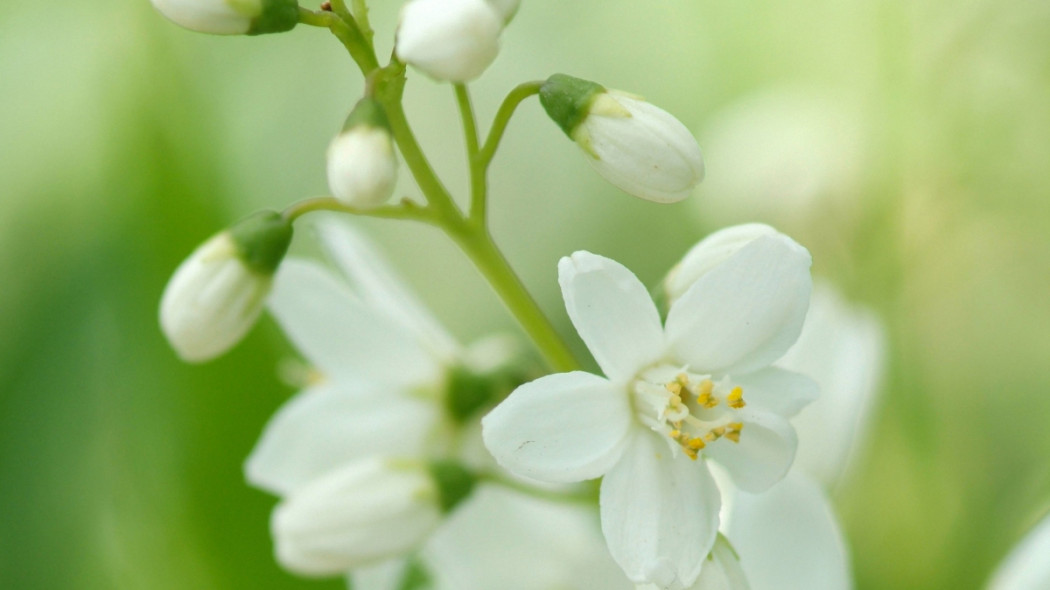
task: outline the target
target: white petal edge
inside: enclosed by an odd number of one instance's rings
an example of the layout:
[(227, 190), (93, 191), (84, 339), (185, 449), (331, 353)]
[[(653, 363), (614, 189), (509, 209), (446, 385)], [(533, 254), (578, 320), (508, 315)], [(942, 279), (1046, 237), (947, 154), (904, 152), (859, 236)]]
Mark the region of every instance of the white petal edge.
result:
[(828, 486), (835, 485), (847, 470), (851, 458), (862, 445), (872, 418), (872, 411), (885, 369), (885, 333), (877, 317), (872, 311), (845, 301), (829, 284), (817, 282), (815, 286), (809, 312), (798, 341), (775, 365), (808, 375), (820, 384), (821, 396), (792, 420), (799, 435), (799, 449), (795, 465)]
[(804, 375), (775, 367), (770, 367), (755, 372), (733, 377), (733, 383), (742, 387), (747, 404), (753, 404), (762, 409), (773, 412), (786, 418), (794, 416), (820, 396), (820, 387), (814, 380)]
[(600, 501), (602, 527), (611, 555), (634, 583), (656, 583), (658, 588), (688, 587), (698, 578), (703, 562), (714, 543), (717, 532), (720, 501), (719, 491), (705, 464), (699, 461), (692, 461), (683, 455), (673, 457), (665, 442), (651, 432), (639, 431), (632, 439), (623, 456), (602, 481)]
[(752, 590), (848, 590), (853, 587), (850, 563), (846, 544), (831, 505), (818, 485), (797, 471), (762, 494), (735, 493), (725, 532), (738, 554)]
[(401, 322), (413, 333), (422, 340), (424, 345), (441, 359), (453, 359), (459, 354), (459, 346), (453, 338), (414, 294), (401, 277), (397, 275), (377, 247), (359, 231), (345, 223), (328, 218), (315, 223), (322, 244), (329, 258), (348, 278), (362, 299), (375, 308), (384, 310), (391, 318)]
[(425, 444), (438, 418), (438, 409), (431, 404), (390, 393), (384, 390), (364, 390), (335, 383), (327, 383), (302, 391), (280, 408), (267, 425), (245, 464), (246, 479), (253, 485), (279, 495), (286, 495), (348, 462), (376, 454), (423, 455)]
[(633, 376), (638, 370), (662, 356), (665, 349), (660, 316), (647, 290), (632, 272), (616, 261), (584, 251), (577, 251), (570, 257), (563, 257), (558, 264), (559, 280), (568, 314), (578, 332), (606, 376), (615, 381), (625, 381)]
[(1050, 586), (1050, 518), (1048, 514), (1025, 537), (1002, 562), (994, 574), (988, 586), (988, 590), (1044, 590)]
[(784, 354), (798, 338), (808, 308), (811, 289), (810, 267), (811, 259), (807, 250), (786, 236), (779, 234), (759, 237), (700, 277), (670, 309), (666, 324), (667, 339), (679, 360), (688, 364), (693, 371), (715, 373), (747, 373), (767, 366)]
[(779, 232), (767, 225), (758, 223), (751, 223), (728, 227), (712, 233), (693, 246), (682, 259), (668, 274), (663, 284), (667, 294), (669, 303), (673, 304), (695, 281), (755, 239), (764, 235), (774, 235)]
[(482, 432), (485, 445), (501, 466), (519, 475), (551, 482), (575, 482), (600, 477), (620, 458), (633, 422), (627, 391), (598, 376), (583, 372), (572, 372), (549, 375), (518, 387), (510, 396), (482, 419)]
[(758, 493), (767, 489), (782, 479), (791, 467), (797, 447), (796, 433), (788, 421), (777, 414), (748, 407), (739, 412), (739, 418), (743, 423), (739, 444), (723, 438), (704, 449), (704, 453), (726, 470), (735, 485), (748, 492)]
[(283, 262), (277, 274), (268, 305), (281, 327), (300, 352), (330, 378), (349, 382), (405, 388), (440, 379), (441, 367), (405, 328), (379, 311), (363, 303), (328, 270), (313, 262), (289, 258)]

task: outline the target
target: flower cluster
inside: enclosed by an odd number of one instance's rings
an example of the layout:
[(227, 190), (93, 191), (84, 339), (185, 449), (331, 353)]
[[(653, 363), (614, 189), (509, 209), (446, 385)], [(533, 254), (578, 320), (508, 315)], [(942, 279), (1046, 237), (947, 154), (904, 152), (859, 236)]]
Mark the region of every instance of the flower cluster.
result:
[[(698, 242), (653, 292), (619, 262), (582, 250), (559, 260), (558, 276), (566, 311), (598, 369), (587, 372), (492, 241), (487, 221), (487, 170), (516, 106), (532, 95), (602, 177), (626, 193), (657, 203), (677, 202), (690, 195), (706, 173), (700, 148), (684, 123), (639, 97), (562, 73), (522, 84), (508, 94), (485, 137), (481, 137), (467, 86), (496, 60), (503, 31), (520, 9), (517, 0), (410, 0), (401, 7), (390, 63), (379, 65), (365, 0), (327, 2), (316, 12), (291, 0), (152, 0), (165, 16), (184, 27), (208, 33), (274, 34), (300, 24), (328, 28), (343, 44), (364, 75), (365, 89), (327, 149), (329, 196), (297, 202), (281, 212), (258, 213), (206, 242), (176, 271), (161, 300), (161, 327), (178, 354), (189, 361), (209, 361), (236, 345), (266, 307), (307, 362), (294, 377), (303, 390), (275, 413), (244, 466), (248, 482), (279, 497), (271, 522), (276, 558), (288, 570), (306, 576), (350, 575), (356, 588), (371, 590), (593, 589), (686, 590), (805, 588), (844, 590), (850, 587), (847, 552), (824, 491), (840, 474), (878, 376), (879, 331), (821, 286), (807, 321), (813, 287), (810, 251), (770, 226), (753, 224), (725, 228)], [(460, 347), (358, 232), (329, 218), (316, 224), (318, 239), (336, 271), (313, 260), (286, 256), (297, 218), (317, 210), (420, 222), (444, 230), (476, 264), (548, 364), (548, 373), (516, 345), (498, 336)], [(470, 184), (468, 211), (445, 188), (412, 131), (401, 102), (408, 66), (454, 88), (464, 129)], [(402, 167), (407, 168), (422, 197), (393, 202)], [(815, 457), (792, 471), (799, 443)]]

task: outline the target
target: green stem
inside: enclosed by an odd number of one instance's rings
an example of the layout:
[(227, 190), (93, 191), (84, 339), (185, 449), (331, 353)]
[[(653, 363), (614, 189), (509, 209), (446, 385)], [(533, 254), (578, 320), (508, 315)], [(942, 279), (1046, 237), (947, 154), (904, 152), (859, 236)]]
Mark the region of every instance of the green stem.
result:
[(372, 48), (365, 40), (361, 32), (352, 21), (348, 22), (332, 12), (316, 12), (300, 7), (299, 22), (308, 25), (328, 28), (344, 46), (363, 74), (367, 75), (379, 67), (378, 61)]
[(369, 46), (373, 47), (374, 32), (370, 24), (369, 11), (365, 0), (353, 0), (352, 3), (354, 16), (363, 35)]
[(480, 228), (486, 224), (487, 212), (487, 182), (485, 166), (480, 160), (479, 151), (479, 142), (475, 115), (468, 89), (465, 84), (455, 84), (454, 86), (462, 121), (467, 151), (467, 155), (470, 175), (471, 201), (469, 213), (469, 221)]
[(332, 197), (320, 197), (300, 201), (292, 204), (284, 210), (282, 214), (288, 221), (293, 222), (305, 214), (317, 211), (332, 211), (370, 217), (397, 219), (411, 219), (434, 224), (434, 221), (426, 208), (422, 208), (407, 200), (398, 205), (381, 207), (373, 209), (361, 209), (346, 205)]
[(344, 0), (330, 0), (330, 4), (333, 12), (346, 22), (354, 22), (354, 17), (350, 12)]
[(552, 490), (536, 487), (508, 477), (497, 472), (488, 471), (479, 474), (479, 480), (488, 483), (500, 486), (533, 497), (556, 502), (581, 504), (596, 504), (598, 499), (595, 489), (582, 488), (577, 490), (567, 491)]
[(517, 106), (528, 97), (538, 94), (545, 81), (533, 81), (520, 84), (509, 93), (498, 110), (487, 138), (478, 156), (479, 161), (483, 169), (487, 170), (494, 156), (508, 124)]
[(553, 369), (563, 372), (579, 369), (579, 364), (572, 353), (497, 247), (485, 228), (461, 220), (457, 223), (443, 225), (445, 230), (475, 264), (542, 353)]

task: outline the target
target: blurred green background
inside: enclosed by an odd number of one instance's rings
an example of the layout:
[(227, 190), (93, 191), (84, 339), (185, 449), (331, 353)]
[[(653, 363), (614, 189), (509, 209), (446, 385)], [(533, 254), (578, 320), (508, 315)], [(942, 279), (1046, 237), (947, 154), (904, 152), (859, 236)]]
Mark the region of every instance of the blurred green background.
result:
[[(711, 1), (525, 0), (495, 64), (473, 89), (484, 122), (513, 84), (562, 71), (642, 95), (673, 113), (697, 133), (707, 158), (708, 180), (692, 200), (662, 207), (628, 197), (601, 181), (532, 100), (513, 122), (493, 170), (493, 228), (498, 241), (565, 334), (573, 336), (556, 290), (556, 258), (583, 248), (617, 258), (653, 284), (693, 242), (717, 227), (749, 219), (773, 223), (812, 250), (816, 272), (882, 315), (890, 339), (889, 370), (866, 451), (834, 496), (851, 544), (859, 588), (975, 588), (1050, 502), (1050, 5), (1043, 0)], [(0, 474), (0, 588), (339, 588), (341, 581), (308, 582), (283, 573), (272, 561), (266, 519), (275, 500), (243, 483), (240, 466), (269, 415), (293, 392), (277, 378), (277, 362), (294, 353), (267, 318), (235, 352), (202, 367), (180, 364), (157, 330), (157, 302), (169, 274), (197, 243), (250, 211), (325, 193), (323, 150), (363, 87), (343, 49), (323, 31), (302, 27), (288, 34), (257, 38), (215, 38), (183, 31), (156, 14), (146, 0), (0, 4), (0, 277)], [(440, 234), (411, 224), (365, 222), (434, 310), (464, 341), (513, 324), (474, 271)], [(412, 73), (406, 102), (410, 119), (447, 183), (462, 194), (466, 181), (452, 91)], [(388, 54), (399, 3), (373, 2), (380, 56)], [(294, 248), (310, 250), (309, 231), (302, 231)]]

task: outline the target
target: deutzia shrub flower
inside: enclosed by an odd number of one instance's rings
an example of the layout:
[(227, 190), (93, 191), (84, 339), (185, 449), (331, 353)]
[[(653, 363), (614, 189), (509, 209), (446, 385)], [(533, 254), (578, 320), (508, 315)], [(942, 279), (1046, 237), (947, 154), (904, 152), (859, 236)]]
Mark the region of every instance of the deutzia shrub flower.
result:
[(400, 59), (438, 81), (466, 82), (477, 78), (496, 59), (499, 49), (499, 39), (503, 25), (503, 13), (485, 0), (411, 0), (402, 8), (396, 41), (395, 52)]
[(245, 219), (211, 238), (193, 252), (177, 269), (164, 290), (160, 304), (159, 319), (162, 330), (171, 345), (182, 359), (189, 362), (203, 362), (223, 354), (241, 340), (254, 324), (261, 312), (272, 283), (273, 274), (282, 260), (291, 241), (293, 231), (290, 223), (276, 212), (262, 212)]
[(374, 208), (386, 202), (392, 194), (396, 183), (398, 163), (388, 120), (381, 106), (376, 100), (367, 97), (359, 101), (346, 120), (343, 130), (330, 144), (327, 155), (327, 175), (329, 187), (333, 196), (348, 205), (363, 208)]
[(168, 19), (185, 28), (199, 32), (215, 34), (246, 34), (250, 35), (281, 32), (294, 28), (299, 19), (299, 8), (297, 0), (152, 0), (153, 5)]
[(671, 307), (665, 325), (642, 283), (621, 264), (585, 251), (560, 260), (559, 275), (568, 315), (606, 377), (578, 372), (549, 375), (520, 387), (482, 421), (485, 444), (500, 464), (525, 477), (554, 482), (573, 482), (604, 476), (601, 486), (601, 525), (612, 554), (630, 579), (638, 583), (673, 581), (686, 587), (696, 581), (718, 529), (719, 491), (702, 458), (718, 461), (742, 489), (759, 492), (783, 478), (794, 457), (796, 437), (787, 419), (816, 396), (816, 384), (801, 375), (769, 366), (795, 342), (803, 323), (811, 289), (809, 252), (787, 237), (777, 233), (756, 239), (709, 269)]
[(1009, 554), (998, 567), (987, 586), (987, 590), (1043, 590), (1050, 587), (1050, 518), (1047, 514)]
[(704, 177), (704, 167), (701, 151), (690, 131), (672, 115), (637, 96), (605, 88), (598, 84), (562, 74), (555, 74), (546, 81), (540, 91), (540, 100), (548, 115), (585, 153), (589, 162), (601, 176), (620, 189), (634, 196), (660, 203), (676, 202), (688, 197)]

